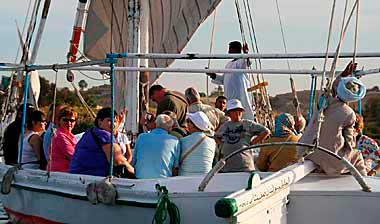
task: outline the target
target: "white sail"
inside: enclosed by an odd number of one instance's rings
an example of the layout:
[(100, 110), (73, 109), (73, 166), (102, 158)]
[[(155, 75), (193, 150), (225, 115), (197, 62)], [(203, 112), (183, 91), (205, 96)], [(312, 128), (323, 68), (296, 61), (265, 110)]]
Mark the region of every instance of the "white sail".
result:
[[(214, 10), (221, 0), (149, 0), (149, 13), (150, 17), (149, 32), (149, 52), (158, 53), (179, 53), (186, 45), (199, 26)], [(103, 59), (108, 52), (126, 52), (128, 41), (128, 0), (92, 0), (89, 8), (84, 37), (84, 51), (87, 57), (91, 59)], [(119, 104), (125, 102), (124, 98), (126, 94), (125, 87), (125, 76), (116, 75), (115, 82), (117, 91), (116, 96), (116, 103)], [(168, 67), (173, 61), (172, 59), (156, 59), (149, 62), (149, 67)], [(150, 73), (150, 83), (156, 80), (161, 73)], [(122, 61), (117, 65), (124, 66)], [(117, 109), (122, 105), (116, 105)], [(111, 38), (112, 40), (112, 49), (111, 46)]]

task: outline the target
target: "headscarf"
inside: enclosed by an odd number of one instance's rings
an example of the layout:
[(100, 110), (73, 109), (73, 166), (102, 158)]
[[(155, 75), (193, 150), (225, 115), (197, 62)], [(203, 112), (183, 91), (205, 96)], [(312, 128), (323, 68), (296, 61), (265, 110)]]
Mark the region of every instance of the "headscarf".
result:
[(371, 159), (373, 162), (371, 169), (372, 168), (378, 164), (380, 163), (380, 150), (378, 145), (375, 140), (367, 136), (363, 135), (362, 135), (359, 140), (356, 147), (362, 154), (364, 159)]
[[(348, 103), (351, 102), (355, 102), (360, 100), (364, 97), (366, 93), (366, 89), (364, 84), (358, 79), (354, 77), (343, 77), (345, 78), (341, 78), (337, 88), (337, 94), (338, 98), (344, 102)], [(359, 85), (359, 89), (357, 93), (355, 93), (351, 91), (347, 88), (347, 84), (350, 82)]]
[(280, 114), (275, 121), (275, 129), (274, 136), (278, 137), (282, 137), (292, 135), (296, 135), (298, 134), (294, 127), (295, 125), (295, 121), (292, 115), (287, 113), (282, 113), (284, 114)]

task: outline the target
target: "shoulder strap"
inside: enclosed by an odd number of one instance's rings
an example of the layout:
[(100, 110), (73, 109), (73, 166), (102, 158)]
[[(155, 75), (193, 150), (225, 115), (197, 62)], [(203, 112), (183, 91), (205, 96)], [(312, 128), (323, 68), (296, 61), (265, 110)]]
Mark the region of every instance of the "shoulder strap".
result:
[(183, 155), (180, 159), (179, 164), (182, 164), (185, 159), (201, 144), (206, 138), (208, 136), (204, 135), (201, 139), (197, 140), (199, 141), (197, 142)]

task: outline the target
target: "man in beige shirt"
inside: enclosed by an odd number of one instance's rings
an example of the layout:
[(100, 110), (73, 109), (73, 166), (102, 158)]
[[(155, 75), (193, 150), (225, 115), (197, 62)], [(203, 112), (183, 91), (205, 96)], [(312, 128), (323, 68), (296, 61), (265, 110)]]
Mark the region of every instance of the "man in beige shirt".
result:
[[(354, 149), (356, 144), (354, 134), (354, 126), (356, 117), (353, 109), (348, 104), (348, 103), (357, 101), (365, 96), (365, 87), (363, 83), (357, 79), (352, 77), (346, 77), (340, 79), (339, 83), (336, 90), (337, 98), (331, 97), (328, 98), (328, 106), (324, 112), (324, 122), (322, 123), (319, 142), (321, 147), (323, 147), (345, 158), (356, 166), (363, 175), (366, 175), (365, 166), (363, 168), (362, 158), (360, 159), (353, 149)], [(319, 166), (322, 171), (329, 175), (339, 175), (347, 171), (341, 162), (335, 158), (317, 150), (315, 152), (305, 158), (311, 160)], [(304, 143), (314, 144), (317, 132), (317, 120), (318, 112), (316, 111), (299, 142)], [(300, 154), (304, 151), (304, 147), (298, 147), (299, 153)], [(350, 87), (355, 86), (355, 88)]]

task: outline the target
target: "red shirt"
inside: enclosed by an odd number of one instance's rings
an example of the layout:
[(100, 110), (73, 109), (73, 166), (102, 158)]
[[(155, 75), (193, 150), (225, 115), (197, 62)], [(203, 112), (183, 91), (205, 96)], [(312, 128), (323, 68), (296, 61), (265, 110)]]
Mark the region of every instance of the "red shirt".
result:
[(72, 133), (68, 132), (61, 128), (58, 128), (56, 135), (52, 138), (52, 145), (53, 149), (48, 151), (50, 152), (51, 150), (52, 155), (52, 161), (48, 161), (48, 168), (50, 168), (50, 171), (66, 172), (68, 173), (69, 172), (69, 168), (70, 162), (75, 150), (75, 146), (77, 143), (77, 141), (75, 137)]

